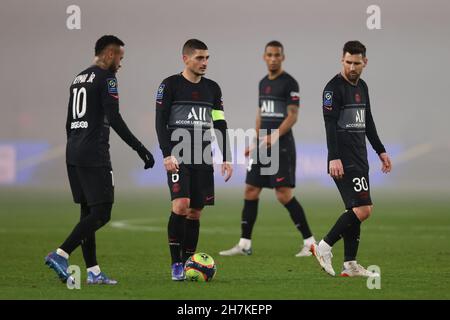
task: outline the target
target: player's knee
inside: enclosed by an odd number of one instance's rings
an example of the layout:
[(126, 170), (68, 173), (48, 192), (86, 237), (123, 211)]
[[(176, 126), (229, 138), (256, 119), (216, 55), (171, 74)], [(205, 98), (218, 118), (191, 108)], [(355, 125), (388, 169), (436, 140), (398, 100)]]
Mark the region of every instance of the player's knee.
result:
[(102, 207), (104, 208), (103, 210), (102, 219), (103, 225), (107, 224), (110, 220), (111, 218), (111, 214), (112, 204), (106, 204)]
[(191, 220), (199, 220), (201, 215), (201, 210), (197, 209), (192, 209), (192, 208), (188, 210), (187, 218)]
[(366, 207), (365, 205), (364, 210), (365, 219), (368, 219), (371, 215), (373, 206), (371, 205), (367, 206)]
[(95, 215), (97, 225), (97, 229), (103, 226), (109, 222), (111, 218), (112, 203), (104, 203), (106, 204), (101, 204), (90, 208), (91, 214)]
[(367, 209), (367, 218), (369, 218), (371, 216), (373, 208), (373, 205), (368, 205), (366, 211)]
[(249, 185), (246, 185), (245, 192), (245, 199), (248, 200), (257, 200), (259, 197), (260, 191), (261, 189), (257, 187)]
[(172, 211), (177, 214), (182, 215), (187, 215), (190, 204), (190, 199), (188, 198), (180, 198), (178, 199), (174, 199), (172, 202)]
[(283, 205), (288, 203), (292, 198), (292, 193), (290, 190), (282, 189), (276, 189), (276, 196), (279, 202), (283, 204)]
[(108, 213), (105, 213), (102, 217), (102, 225), (106, 225), (110, 220), (111, 219), (111, 215), (109, 211)]
[(353, 209), (354, 213), (355, 212), (361, 222), (362, 221), (367, 220), (371, 215), (373, 206), (371, 205), (366, 205), (368, 206), (363, 206), (356, 208)]
[(290, 198), (289, 195), (287, 195), (283, 193), (278, 193), (277, 191), (276, 195), (277, 199), (281, 204), (285, 204), (289, 202)]

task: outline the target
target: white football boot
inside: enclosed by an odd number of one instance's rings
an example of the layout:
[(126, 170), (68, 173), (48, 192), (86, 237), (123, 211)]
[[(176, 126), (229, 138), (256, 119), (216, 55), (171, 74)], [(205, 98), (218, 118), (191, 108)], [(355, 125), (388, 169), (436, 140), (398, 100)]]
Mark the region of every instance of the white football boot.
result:
[(252, 250), (251, 248), (247, 249), (244, 249), (243, 247), (238, 244), (232, 248), (228, 250), (221, 251), (218, 253), (222, 256), (228, 256), (243, 255), (247, 255), (247, 256), (252, 254)]
[(335, 272), (333, 268), (332, 263), (331, 261), (333, 256), (331, 252), (331, 250), (324, 250), (320, 248), (320, 246), (315, 243), (313, 243), (310, 248), (310, 249), (312, 253), (317, 259), (319, 263), (323, 270), (327, 272), (330, 276), (335, 276)]
[(310, 249), (310, 245), (305, 245), (307, 244), (303, 245), (302, 249), (294, 256), (297, 257), (307, 257), (312, 255), (312, 253)]
[(370, 272), (355, 261), (350, 261), (345, 263), (344, 262), (344, 266), (340, 276), (345, 277), (380, 277), (380, 274), (379, 274), (375, 272)]

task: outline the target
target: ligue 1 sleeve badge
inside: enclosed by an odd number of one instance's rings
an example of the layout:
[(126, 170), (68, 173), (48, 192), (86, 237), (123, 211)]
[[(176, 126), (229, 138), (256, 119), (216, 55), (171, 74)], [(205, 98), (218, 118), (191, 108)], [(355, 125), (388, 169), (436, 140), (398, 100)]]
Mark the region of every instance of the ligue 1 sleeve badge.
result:
[(332, 100), (333, 92), (331, 91), (325, 91), (324, 94), (324, 100), (323, 105), (329, 107), (333, 106), (332, 105)]
[(323, 108), (329, 111), (333, 110), (332, 109), (332, 100), (333, 92), (331, 91), (326, 91), (324, 92), (323, 103)]
[(157, 91), (156, 100), (161, 100), (163, 99), (165, 84), (161, 84), (158, 89)]
[(108, 79), (107, 80), (108, 92), (113, 94), (117, 94), (117, 80), (114, 78), (110, 78)]

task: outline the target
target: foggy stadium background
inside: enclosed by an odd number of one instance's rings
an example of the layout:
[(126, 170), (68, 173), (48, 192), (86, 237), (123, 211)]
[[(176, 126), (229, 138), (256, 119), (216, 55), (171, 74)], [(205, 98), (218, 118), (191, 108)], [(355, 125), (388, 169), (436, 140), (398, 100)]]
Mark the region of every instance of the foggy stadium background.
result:
[[(348, 40), (360, 40), (367, 46), (369, 63), (362, 75), (369, 85), (372, 108), (379, 135), (392, 157), (394, 169), (390, 175), (381, 175), (379, 162), (368, 144), (371, 161), (371, 180), (373, 193), (406, 194), (425, 194), (446, 197), (450, 190), (450, 148), (448, 123), (450, 116), (449, 100), (450, 46), (448, 39), (450, 3), (446, 1), (267, 1), (197, 1), (48, 1), (2, 0), (0, 7), (0, 89), (1, 105), (0, 128), (0, 192), (7, 191), (25, 195), (34, 191), (70, 193), (66, 173), (64, 154), (65, 142), (65, 123), (70, 83), (75, 75), (92, 63), (95, 41), (103, 34), (114, 34), (125, 42), (125, 57), (118, 75), (121, 113), (133, 133), (154, 153), (157, 164), (153, 170), (144, 171), (140, 158), (111, 131), (111, 152), (117, 194), (138, 191), (153, 193), (158, 189), (168, 192), (154, 125), (155, 94), (159, 84), (165, 77), (182, 71), (181, 46), (189, 38), (199, 38), (209, 46), (210, 59), (207, 76), (220, 84), (223, 92), (226, 119), (230, 128), (250, 128), (254, 126), (257, 107), (258, 81), (267, 73), (262, 57), (264, 45), (271, 40), (279, 40), (284, 44), (286, 53), (285, 70), (296, 78), (300, 85), (301, 109), (294, 133), (298, 145), (297, 182), (300, 192), (330, 191), (338, 195), (331, 180), (326, 174), (326, 148), (321, 103), (323, 86), (339, 71), (342, 46)], [(236, 168), (235, 176), (225, 185), (217, 171), (217, 189), (243, 190), (245, 168), (241, 166)], [(369, 15), (366, 10), (373, 3), (381, 8), (381, 29), (369, 30), (366, 24)], [(81, 29), (68, 30), (66, 23), (69, 15), (66, 10), (72, 4), (81, 8)]]

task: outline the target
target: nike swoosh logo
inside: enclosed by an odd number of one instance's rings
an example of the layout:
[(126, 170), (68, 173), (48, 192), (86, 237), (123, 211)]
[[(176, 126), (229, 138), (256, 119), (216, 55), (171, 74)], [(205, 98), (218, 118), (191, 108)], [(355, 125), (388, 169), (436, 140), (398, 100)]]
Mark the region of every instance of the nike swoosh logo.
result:
[(330, 111), (332, 111), (332, 107), (323, 106), (324, 108)]
[(284, 180), (286, 178), (284, 177), (280, 178), (276, 178), (276, 182), (280, 182)]
[(111, 96), (117, 99), (119, 99), (119, 96), (117, 95), (110, 94)]
[(214, 196), (209, 196), (211, 197), (206, 197), (206, 201), (210, 201), (210, 200), (214, 199)]
[(161, 104), (162, 104), (162, 101), (156, 101), (156, 103)]

